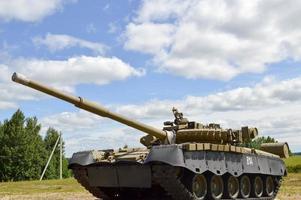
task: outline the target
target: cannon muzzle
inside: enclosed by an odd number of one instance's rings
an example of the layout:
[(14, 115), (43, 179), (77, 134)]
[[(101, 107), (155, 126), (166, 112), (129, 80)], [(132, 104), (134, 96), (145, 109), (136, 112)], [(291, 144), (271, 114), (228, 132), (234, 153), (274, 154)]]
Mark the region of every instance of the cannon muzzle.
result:
[(87, 111), (103, 117), (106, 117), (139, 130), (148, 134), (158, 139), (163, 142), (167, 139), (167, 134), (165, 131), (161, 130), (140, 122), (130, 119), (122, 115), (112, 112), (98, 104), (92, 102), (79, 97), (74, 96), (69, 94), (66, 94), (60, 91), (50, 87), (44, 85), (38, 82), (31, 80), (20, 74), (14, 73), (12, 77), (13, 81), (34, 89), (55, 97), (73, 104), (77, 107)]

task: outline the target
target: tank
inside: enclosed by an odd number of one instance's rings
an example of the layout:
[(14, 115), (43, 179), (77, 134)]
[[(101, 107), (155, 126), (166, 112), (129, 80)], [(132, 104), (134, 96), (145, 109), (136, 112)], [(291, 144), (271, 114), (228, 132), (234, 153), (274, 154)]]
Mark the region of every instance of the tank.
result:
[(242, 127), (238, 130), (222, 128), (218, 123), (204, 124), (188, 120), (176, 108), (172, 109), (174, 120), (164, 122), (163, 128), (156, 128), (113, 112), (96, 103), (64, 93), (27, 78), (21, 74), (13, 73), (12, 80), (19, 83), (73, 104), (77, 107), (102, 117), (106, 117), (147, 134), (139, 140), (146, 147), (134, 148), (125, 147), (117, 149), (93, 150), (74, 153), (69, 162), (69, 166), (78, 182), (96, 197), (104, 200), (115, 199), (172, 199), (177, 200), (236, 199), (269, 200), (275, 198), (280, 187), (283, 176), (288, 175), (284, 162), (281, 158), (288, 156), (288, 144), (270, 144), (262, 145), (262, 150), (243, 147), (244, 143), (250, 141), (258, 135), (258, 128)]

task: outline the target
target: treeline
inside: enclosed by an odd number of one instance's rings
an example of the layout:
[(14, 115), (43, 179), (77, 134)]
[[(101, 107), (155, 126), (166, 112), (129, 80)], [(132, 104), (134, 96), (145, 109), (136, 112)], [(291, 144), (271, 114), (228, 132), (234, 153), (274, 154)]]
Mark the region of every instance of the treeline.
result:
[(254, 139), (245, 143), (245, 144), (242, 145), (245, 147), (259, 149), (260, 149), (261, 144), (266, 143), (277, 143), (277, 141), (273, 138), (269, 136), (265, 137), (264, 136), (260, 137), (257, 137)]
[[(269, 136), (265, 137), (263, 136), (261, 137), (257, 137), (254, 139), (243, 144), (242, 146), (250, 148), (260, 149), (261, 144), (266, 143), (277, 143), (279, 142), (275, 139)], [(289, 155), (292, 156), (293, 156), (293, 154), (289, 148)]]
[[(30, 117), (26, 118), (21, 110), (17, 110), (10, 119), (0, 122), (0, 181), (11, 181), (30, 180), (39, 179), (42, 172), (46, 164), (48, 158), (60, 133), (56, 130), (52, 128), (49, 128), (44, 138), (40, 135), (41, 127), (36, 117)], [(59, 178), (59, 169), (60, 155), (59, 144), (56, 150), (45, 174), (44, 179), (52, 179)], [(66, 158), (63, 155), (63, 177), (66, 178), (71, 176), (71, 172), (67, 168), (68, 163)]]

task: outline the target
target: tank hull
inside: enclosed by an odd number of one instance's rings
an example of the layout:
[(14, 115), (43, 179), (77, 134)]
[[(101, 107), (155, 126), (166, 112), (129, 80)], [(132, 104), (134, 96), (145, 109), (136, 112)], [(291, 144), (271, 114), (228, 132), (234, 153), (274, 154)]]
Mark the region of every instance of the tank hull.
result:
[[(104, 199), (180, 199), (197, 199), (187, 183), (187, 177), (193, 177), (200, 175), (205, 177), (209, 185), (211, 177), (221, 177), (224, 181), (229, 177), (236, 177), (239, 181), (243, 176), (247, 176), (253, 184), (254, 177), (261, 177), (263, 183), (269, 176), (273, 181), (273, 193), (271, 196), (262, 194), (259, 198), (251, 194), (247, 197), (243, 197), (240, 199), (274, 199), (280, 186), (282, 176), (286, 176), (286, 169), (283, 161), (275, 156), (266, 155), (256, 151), (248, 153), (233, 151), (224, 151), (209, 149), (205, 150), (191, 149), (184, 145), (163, 145), (152, 147), (143, 161), (127, 160), (119, 160), (110, 162), (104, 161), (96, 161), (91, 152), (83, 152), (75, 153), (70, 161), (70, 167), (73, 171), (77, 180), (96, 197)], [(224, 188), (222, 197), (218, 198), (211, 198), (210, 185), (207, 189), (206, 199), (229, 199)], [(84, 184), (82, 179), (85, 179)]]

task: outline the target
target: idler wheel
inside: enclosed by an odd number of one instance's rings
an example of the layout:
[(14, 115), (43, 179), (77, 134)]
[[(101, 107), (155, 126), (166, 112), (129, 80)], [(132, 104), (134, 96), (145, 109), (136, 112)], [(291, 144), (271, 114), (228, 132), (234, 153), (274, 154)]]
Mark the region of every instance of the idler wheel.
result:
[(226, 185), (227, 192), (227, 196), (232, 199), (236, 199), (238, 197), (239, 193), (239, 182), (238, 178), (235, 177), (230, 175), (227, 180)]
[(255, 197), (261, 197), (263, 193), (263, 182), (260, 176), (256, 176), (254, 180), (253, 189), (254, 189), (254, 193)]
[(207, 182), (205, 176), (201, 174), (197, 174), (193, 177), (192, 182), (192, 192), (196, 200), (204, 200), (207, 194)]
[(273, 179), (271, 176), (268, 176), (265, 181), (265, 189), (266, 195), (270, 197), (273, 196), (275, 189), (275, 187)]
[(243, 175), (240, 179), (240, 193), (241, 197), (246, 198), (248, 198), (250, 196), (251, 190), (251, 183), (249, 177), (247, 175)]
[(224, 185), (223, 180), (221, 176), (213, 175), (210, 180), (210, 193), (212, 194), (210, 194), (213, 199), (217, 200), (222, 198), (224, 189)]

